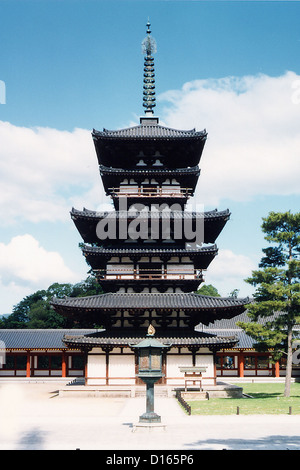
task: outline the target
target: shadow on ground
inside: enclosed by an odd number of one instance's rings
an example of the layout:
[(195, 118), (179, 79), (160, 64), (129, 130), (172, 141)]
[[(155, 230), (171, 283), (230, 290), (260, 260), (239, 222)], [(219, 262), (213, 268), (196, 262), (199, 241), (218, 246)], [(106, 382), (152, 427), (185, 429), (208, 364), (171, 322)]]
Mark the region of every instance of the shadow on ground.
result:
[(194, 449), (213, 450), (219, 449), (234, 450), (300, 450), (300, 437), (296, 436), (290, 436), (275, 435), (271, 436), (268, 436), (264, 438), (254, 439), (212, 439), (196, 441), (185, 445), (186, 447)]
[(42, 431), (38, 428), (33, 428), (33, 429), (23, 434), (22, 436), (16, 444), (16, 449), (14, 450), (42, 450), (46, 439), (46, 432)]

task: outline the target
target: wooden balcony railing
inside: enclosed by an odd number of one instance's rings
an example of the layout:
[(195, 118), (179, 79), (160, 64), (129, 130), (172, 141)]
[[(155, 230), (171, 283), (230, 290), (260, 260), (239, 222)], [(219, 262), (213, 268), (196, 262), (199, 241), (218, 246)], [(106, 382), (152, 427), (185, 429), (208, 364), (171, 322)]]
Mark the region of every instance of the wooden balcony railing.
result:
[(108, 272), (105, 270), (95, 270), (96, 273), (99, 280), (162, 280), (194, 280), (202, 278), (202, 270), (194, 270), (190, 272), (171, 272), (163, 271), (158, 269), (148, 270), (144, 270), (140, 269), (138, 270), (130, 270), (122, 272), (114, 273), (116, 272)]
[(109, 188), (109, 191), (112, 197), (158, 197), (168, 197), (172, 198), (174, 197), (178, 198), (183, 198), (190, 197), (193, 192), (192, 188), (187, 188), (165, 187), (166, 188), (160, 187), (138, 187), (130, 188), (128, 187), (124, 188)]

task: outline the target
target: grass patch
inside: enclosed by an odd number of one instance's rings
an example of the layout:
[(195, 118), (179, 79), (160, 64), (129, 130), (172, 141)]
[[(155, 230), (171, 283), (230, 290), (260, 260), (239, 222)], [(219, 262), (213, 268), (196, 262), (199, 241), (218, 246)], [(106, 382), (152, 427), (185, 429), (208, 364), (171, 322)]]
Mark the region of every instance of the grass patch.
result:
[(241, 385), (244, 393), (254, 398), (212, 398), (208, 400), (199, 401), (195, 400), (186, 400), (191, 407), (191, 415), (219, 415), (236, 414), (239, 406), (239, 413), (244, 415), (257, 414), (288, 414), (290, 406), (292, 409), (292, 414), (300, 414), (300, 383), (292, 383), (290, 397), (284, 397), (284, 383), (271, 384), (269, 383), (246, 383)]

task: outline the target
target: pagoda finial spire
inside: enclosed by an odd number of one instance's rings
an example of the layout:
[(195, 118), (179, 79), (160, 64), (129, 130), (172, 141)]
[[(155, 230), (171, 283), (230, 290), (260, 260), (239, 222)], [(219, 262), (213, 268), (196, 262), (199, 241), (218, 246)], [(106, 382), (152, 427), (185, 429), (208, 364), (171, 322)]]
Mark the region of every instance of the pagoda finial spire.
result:
[(147, 34), (146, 38), (142, 41), (142, 51), (144, 55), (144, 66), (143, 105), (145, 109), (145, 115), (153, 115), (153, 109), (156, 105), (155, 90), (155, 84), (154, 61), (153, 54), (156, 53), (156, 42), (151, 35), (150, 23), (148, 18), (147, 27)]

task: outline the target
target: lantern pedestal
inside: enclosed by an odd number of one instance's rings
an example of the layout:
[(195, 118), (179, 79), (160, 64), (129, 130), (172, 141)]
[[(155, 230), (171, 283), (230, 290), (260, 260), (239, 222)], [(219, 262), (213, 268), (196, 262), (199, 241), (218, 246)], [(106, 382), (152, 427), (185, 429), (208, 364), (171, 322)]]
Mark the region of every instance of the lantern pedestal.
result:
[(154, 412), (154, 383), (160, 379), (162, 375), (153, 377), (147, 376), (147, 377), (140, 374), (137, 376), (142, 379), (146, 384), (146, 412), (142, 414), (139, 418), (139, 423), (161, 423), (161, 417)]
[(146, 412), (139, 417), (139, 422), (142, 424), (152, 424), (161, 423), (161, 417), (154, 412), (154, 383), (158, 381), (163, 376), (162, 371), (162, 351), (168, 349), (171, 345), (164, 345), (154, 338), (155, 330), (151, 324), (148, 329), (148, 333), (145, 339), (140, 342), (140, 343), (130, 346), (137, 351), (138, 357), (139, 372), (137, 375), (146, 385)]

